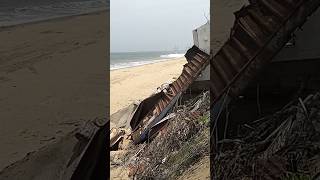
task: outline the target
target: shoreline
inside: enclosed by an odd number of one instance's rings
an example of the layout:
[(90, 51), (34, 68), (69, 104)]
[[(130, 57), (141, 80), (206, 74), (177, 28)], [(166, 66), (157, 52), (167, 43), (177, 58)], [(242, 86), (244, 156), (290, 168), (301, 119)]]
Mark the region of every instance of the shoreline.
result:
[(0, 26), (0, 33), (1, 31), (10, 30), (11, 28), (22, 27), (31, 25), (42, 24), (40, 23), (50, 22), (61, 21), (81, 16), (94, 15), (98, 15), (102, 13), (108, 13), (109, 11), (109, 7), (104, 9), (99, 10), (95, 10), (91, 12), (85, 12), (77, 14), (70, 15), (64, 16), (54, 16), (49, 18), (34, 20), (29, 21), (25, 22), (18, 23), (16, 24), (12, 24), (8, 25)]

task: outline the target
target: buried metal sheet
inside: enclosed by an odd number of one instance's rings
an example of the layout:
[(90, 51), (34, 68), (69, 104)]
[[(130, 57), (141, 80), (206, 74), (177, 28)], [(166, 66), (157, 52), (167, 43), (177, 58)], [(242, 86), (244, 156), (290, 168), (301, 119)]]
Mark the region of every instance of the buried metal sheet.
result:
[(135, 143), (143, 142), (146, 138), (151, 129), (156, 124), (170, 111), (181, 95), (182, 92), (186, 90), (189, 86), (198, 76), (201, 72), (209, 63), (210, 56), (195, 46), (191, 47), (185, 55), (188, 62), (189, 63), (185, 64), (181, 75), (179, 76), (177, 80), (170, 84), (169, 85), (166, 90), (162, 90), (162, 91), (142, 101), (136, 112), (133, 117), (130, 123), (133, 130), (132, 136)]
[(250, 82), (256, 75), (281, 49), (290, 39), (293, 32), (304, 23), (311, 14), (319, 7), (320, 0), (252, 0), (249, 5), (244, 7), (235, 14), (236, 19), (234, 25), (231, 30), (230, 38), (214, 56), (210, 61), (211, 66), (210, 69), (211, 74), (210, 81), (211, 96), (213, 104), (217, 102), (223, 94), (227, 92), (232, 97), (238, 95)]

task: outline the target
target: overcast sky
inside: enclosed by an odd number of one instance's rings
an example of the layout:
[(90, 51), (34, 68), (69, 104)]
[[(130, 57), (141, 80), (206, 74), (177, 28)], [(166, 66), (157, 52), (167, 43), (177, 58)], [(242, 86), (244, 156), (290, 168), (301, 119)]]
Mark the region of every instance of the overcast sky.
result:
[(110, 10), (111, 14), (110, 28), (111, 30), (111, 52), (123, 52), (146, 51), (161, 51), (172, 50), (176, 48), (184, 50), (188, 47), (193, 45), (192, 34), (192, 30), (206, 23), (206, 17), (209, 18), (210, 0), (111, 0)]

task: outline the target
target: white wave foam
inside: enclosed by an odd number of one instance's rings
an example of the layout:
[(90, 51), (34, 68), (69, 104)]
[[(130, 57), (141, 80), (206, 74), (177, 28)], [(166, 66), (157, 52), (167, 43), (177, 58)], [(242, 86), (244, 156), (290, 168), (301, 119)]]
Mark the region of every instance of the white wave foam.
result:
[(184, 56), (186, 54), (165, 54), (167, 55), (162, 55), (159, 57), (164, 58), (180, 58)]

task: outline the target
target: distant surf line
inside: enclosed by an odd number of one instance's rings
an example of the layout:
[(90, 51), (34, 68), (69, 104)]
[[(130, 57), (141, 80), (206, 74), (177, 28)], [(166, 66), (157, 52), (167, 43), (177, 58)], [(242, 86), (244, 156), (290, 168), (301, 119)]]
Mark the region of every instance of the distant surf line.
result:
[(174, 54), (170, 54), (160, 55), (160, 58), (162, 59), (153, 59), (147, 60), (135, 61), (119, 63), (111, 64), (110, 66), (110, 70), (115, 70), (128, 68), (141, 66), (149, 64), (153, 64), (155, 63), (168, 61), (173, 60), (184, 57), (184, 54), (180, 54), (172, 53)]

